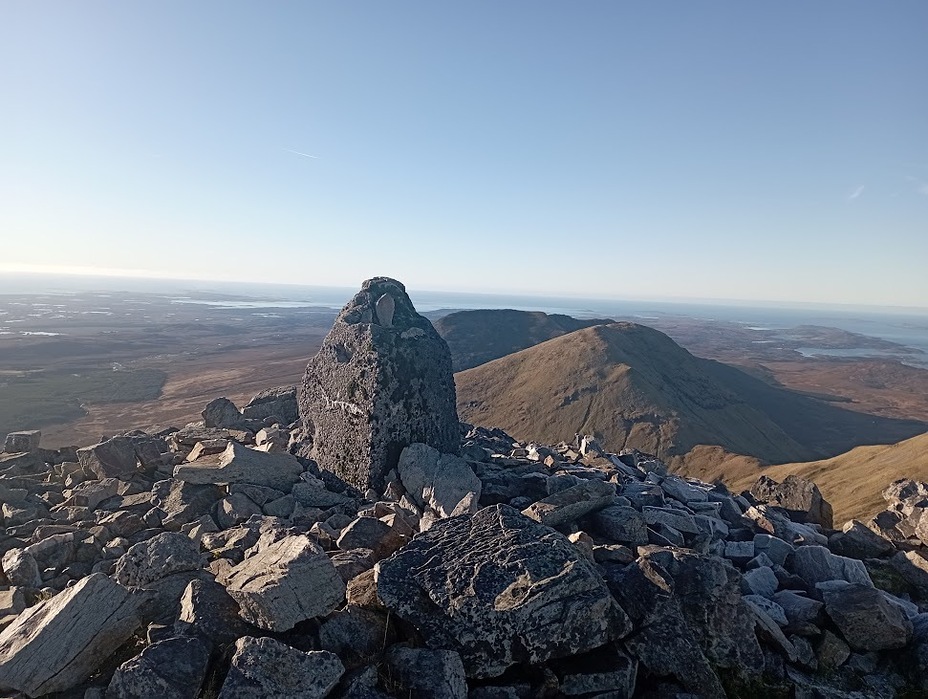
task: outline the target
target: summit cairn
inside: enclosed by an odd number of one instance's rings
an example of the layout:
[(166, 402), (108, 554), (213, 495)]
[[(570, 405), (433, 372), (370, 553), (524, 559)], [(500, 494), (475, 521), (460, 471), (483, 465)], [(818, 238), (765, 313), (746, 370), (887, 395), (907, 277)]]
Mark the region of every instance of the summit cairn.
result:
[(403, 448), (414, 443), (425, 443), (443, 453), (458, 453), (460, 434), (449, 348), (427, 319), (417, 313), (402, 283), (384, 276), (366, 280), (361, 289), (342, 310), (318, 352), (307, 367), (299, 395), (300, 416), (314, 429), (313, 454), (320, 467), (334, 473), (363, 492), (370, 488), (383, 490), (385, 474), (396, 467)]

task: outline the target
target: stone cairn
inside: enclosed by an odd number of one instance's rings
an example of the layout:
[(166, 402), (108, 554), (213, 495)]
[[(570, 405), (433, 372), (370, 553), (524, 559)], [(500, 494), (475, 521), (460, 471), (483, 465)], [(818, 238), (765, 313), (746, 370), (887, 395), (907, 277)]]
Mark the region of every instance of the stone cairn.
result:
[[(421, 697), (487, 699), (550, 697), (908, 697), (928, 694), (928, 484), (900, 480), (886, 490), (887, 509), (870, 520), (833, 529), (831, 509), (813, 484), (793, 476), (780, 484), (764, 477), (745, 494), (670, 474), (659, 460), (636, 451), (608, 454), (588, 435), (554, 446), (518, 442), (500, 430), (460, 425), (454, 415), (450, 365), (397, 282), (376, 278), (349, 304), (309, 369), (298, 400), (295, 386), (262, 392), (241, 410), (222, 397), (206, 406), (202, 422), (175, 429), (133, 431), (81, 449), (42, 450), (39, 432), (10, 434), (0, 459), (0, 494), (4, 531), (0, 539), (0, 692), (9, 697), (332, 697), (362, 699)], [(412, 382), (429, 396), (408, 401)], [(347, 442), (343, 449), (325, 431), (329, 425)]]

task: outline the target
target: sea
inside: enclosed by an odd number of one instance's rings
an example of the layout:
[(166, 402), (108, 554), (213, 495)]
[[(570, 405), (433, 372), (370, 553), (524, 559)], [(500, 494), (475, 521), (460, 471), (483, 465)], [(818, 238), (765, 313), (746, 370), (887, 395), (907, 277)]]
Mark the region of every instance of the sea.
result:
[[(650, 321), (678, 318), (738, 324), (747, 329), (761, 331), (784, 329), (805, 325), (829, 327), (893, 342), (911, 351), (900, 356), (890, 352), (865, 348), (832, 349), (809, 347), (798, 350), (807, 356), (829, 356), (850, 357), (891, 356), (914, 366), (928, 369), (928, 309), (901, 307), (858, 306), (690, 300), (615, 299), (444, 292), (409, 288), (410, 297), (420, 313), (437, 313), (441, 311), (502, 308), (563, 314), (579, 318), (631, 319), (646, 325)], [(256, 310), (313, 307), (340, 309), (355, 292), (353, 288), (164, 279), (1, 273), (0, 278), (0, 295), (47, 294), (63, 295), (91, 292), (156, 294), (176, 303)]]

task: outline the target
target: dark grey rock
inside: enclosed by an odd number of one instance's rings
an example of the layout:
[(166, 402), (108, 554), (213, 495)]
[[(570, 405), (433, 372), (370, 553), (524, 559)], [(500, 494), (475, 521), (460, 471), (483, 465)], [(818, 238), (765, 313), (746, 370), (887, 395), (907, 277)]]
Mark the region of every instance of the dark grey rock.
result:
[(819, 627), (823, 620), (823, 603), (819, 601), (789, 590), (784, 590), (775, 594), (772, 600), (783, 609), (787, 619), (786, 632), (808, 636), (813, 636), (819, 634)]
[(607, 482), (590, 479), (555, 493), (525, 508), (522, 513), (526, 516), (550, 527), (559, 527), (574, 521), (584, 516), (602, 509), (612, 504), (615, 497), (615, 486)]
[(856, 520), (851, 520), (844, 525), (842, 531), (834, 534), (829, 538), (828, 547), (834, 554), (860, 560), (884, 556), (893, 550), (893, 546), (891, 542)]
[(236, 642), (230, 669), (219, 694), (219, 699), (254, 699), (258, 697), (273, 697), (277, 699), (323, 699), (333, 690), (344, 672), (344, 667), (336, 655), (326, 651), (303, 652), (270, 638), (258, 638), (246, 636)]
[(100, 479), (109, 477), (120, 478), (126, 480), (136, 471), (138, 463), (135, 447), (131, 439), (124, 437), (115, 437), (98, 444), (77, 450), (79, 462), (86, 473), (93, 473)]
[(911, 640), (913, 633), (912, 623), (901, 608), (887, 600), (880, 590), (858, 583), (848, 584), (840, 583), (819, 585), (825, 605), (825, 610), (849, 645), (855, 650), (872, 651), (901, 648)]
[(772, 598), (777, 589), (779, 583), (775, 574), (771, 567), (759, 567), (748, 571), (742, 577), (741, 587), (743, 594), (752, 594), (761, 596), (767, 598)]
[(395, 615), (417, 626), (430, 648), (460, 651), (469, 677), (493, 677), (517, 662), (539, 663), (554, 658), (585, 652), (626, 634), (630, 627), (627, 617), (612, 598), (597, 571), (564, 536), (500, 504), (470, 515), (437, 521), (427, 532), (420, 534), (388, 560), (379, 562), (378, 594)]
[(217, 645), (227, 644), (242, 636), (247, 634), (247, 625), (239, 618), (240, 610), (239, 606), (222, 585), (214, 581), (195, 579), (188, 583), (180, 599), (180, 609), (178, 618), (174, 625), (174, 633), (179, 636), (198, 635)]
[(780, 507), (787, 511), (791, 518), (798, 522), (818, 524), (828, 529), (833, 528), (833, 514), (831, 505), (824, 499), (815, 483), (796, 475), (788, 475), (781, 484), (766, 476), (761, 476), (751, 489), (751, 495), (761, 502)]
[(409, 696), (425, 699), (466, 699), (468, 695), (464, 667), (460, 656), (457, 652), (449, 650), (434, 650), (394, 646), (388, 650), (385, 658), (391, 686), (399, 696)]
[(220, 397), (209, 402), (201, 414), (206, 428), (235, 429), (247, 428), (244, 417), (232, 401), (224, 397)]
[(194, 699), (198, 696), (206, 674), (210, 656), (209, 650), (202, 640), (195, 638), (172, 638), (149, 645), (138, 655), (122, 664), (115, 672), (106, 691), (106, 699), (136, 699), (142, 697), (157, 697), (161, 699)]
[(392, 626), (388, 624), (387, 614), (349, 605), (345, 609), (334, 612), (326, 618), (319, 630), (320, 649), (335, 653), (349, 669), (377, 661), (385, 648), (393, 642)]
[(587, 697), (592, 696), (632, 697), (635, 691), (638, 662), (611, 643), (602, 648), (583, 655), (573, 657), (568, 660), (554, 661), (552, 664), (559, 681), (559, 691), (562, 695)]
[(242, 415), (246, 418), (253, 420), (263, 420), (270, 417), (278, 417), (286, 426), (298, 420), (297, 390), (295, 386), (283, 386), (262, 391), (255, 395), (242, 409)]
[[(314, 427), (313, 454), (320, 467), (333, 472), (363, 492), (372, 487), (383, 490), (385, 473), (396, 467), (402, 448), (418, 442), (430, 445), (442, 453), (457, 454), (460, 443), (460, 429), (456, 411), (456, 397), (449, 349), (428, 320), (416, 312), (402, 284), (383, 276), (365, 281), (360, 292), (343, 308), (319, 351), (308, 365), (300, 388), (300, 416)], [(377, 315), (375, 305), (385, 293), (394, 299), (394, 310), (389, 327)]]

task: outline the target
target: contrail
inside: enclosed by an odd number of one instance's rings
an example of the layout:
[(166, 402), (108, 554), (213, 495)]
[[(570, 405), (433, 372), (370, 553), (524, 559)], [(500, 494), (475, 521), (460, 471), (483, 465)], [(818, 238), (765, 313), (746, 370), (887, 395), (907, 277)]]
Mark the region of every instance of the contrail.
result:
[(305, 153), (286, 148), (283, 148), (283, 150), (288, 152), (302, 156), (307, 158), (318, 159), (318, 156), (312, 155)]

